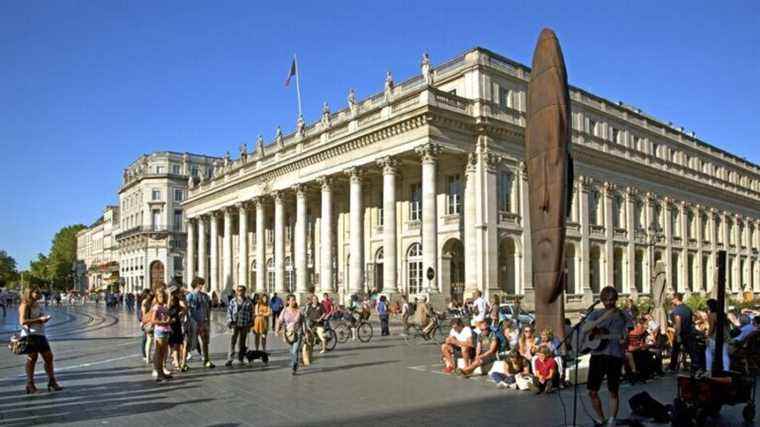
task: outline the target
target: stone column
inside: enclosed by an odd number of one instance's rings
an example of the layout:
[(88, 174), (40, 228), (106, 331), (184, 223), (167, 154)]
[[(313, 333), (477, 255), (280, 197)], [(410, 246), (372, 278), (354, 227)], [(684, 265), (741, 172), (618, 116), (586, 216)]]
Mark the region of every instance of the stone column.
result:
[(347, 287), (350, 293), (354, 294), (364, 290), (364, 254), (363, 241), (364, 233), (362, 199), (362, 182), (361, 171), (356, 168), (353, 168), (346, 172), (350, 176), (349, 193), (349, 230), (350, 256), (349, 281)]
[(265, 256), (266, 250), (265, 225), (265, 208), (263, 198), (259, 197), (254, 200), (256, 212), (256, 237), (255, 235), (256, 251), (255, 255), (256, 263), (256, 281), (255, 286), (257, 292), (266, 292), (266, 263)]
[[(206, 268), (206, 262), (207, 258), (206, 251), (207, 246), (206, 239), (206, 215), (200, 215), (197, 220), (198, 224), (198, 262), (197, 268), (198, 272), (197, 275), (205, 280), (208, 285), (209, 279)], [(206, 289), (210, 289), (208, 286)]]
[[(643, 291), (646, 295), (651, 293), (651, 286), (653, 277), (655, 262), (655, 251), (657, 242), (655, 242), (655, 247), (647, 247), (646, 260), (646, 265), (644, 269), (643, 287)], [(654, 223), (658, 228), (659, 226), (658, 220), (655, 216), (655, 211), (654, 207), (655, 201), (655, 197), (653, 193), (646, 193), (645, 200), (645, 207), (646, 213), (644, 226), (647, 233), (647, 244), (650, 240), (649, 232), (650, 226)]]
[(282, 293), (288, 293), (285, 282), (284, 277), (285, 272), (284, 267), (284, 260), (285, 256), (284, 245), (284, 228), (285, 224), (283, 200), (284, 195), (280, 192), (273, 193), (274, 203), (274, 257), (275, 279), (275, 291)]
[(332, 241), (333, 229), (332, 206), (332, 179), (329, 177), (323, 177), (319, 179), (321, 186), (321, 215), (320, 222), (321, 226), (320, 235), (320, 251), (321, 255), (320, 264), (320, 293), (330, 293), (335, 292), (332, 269), (333, 265), (333, 246)]
[(679, 206), (679, 219), (681, 226), (681, 243), (682, 247), (680, 252), (681, 268), (681, 282), (679, 290), (683, 292), (690, 292), (691, 290), (688, 285), (691, 274), (688, 263), (689, 232), (688, 217), (688, 211), (690, 206), (687, 202), (682, 201)]
[(672, 215), (671, 211), (672, 207), (672, 199), (665, 197), (663, 201), (664, 208), (663, 210), (665, 219), (664, 221), (665, 231), (666, 247), (664, 257), (664, 261), (666, 266), (667, 288), (672, 291), (675, 291), (677, 285), (673, 283), (673, 270), (678, 267), (672, 265), (673, 236), (672, 219)]
[(307, 251), (306, 242), (307, 216), (307, 201), (305, 191), (303, 185), (298, 185), (293, 188), (296, 194), (296, 220), (294, 242), (294, 251), (296, 278), (296, 292), (300, 295), (304, 295), (308, 293), (308, 286), (307, 279), (308, 277), (306, 251)]
[(186, 259), (186, 284), (189, 288), (195, 276), (195, 218), (187, 218), (186, 225), (187, 240)]
[(225, 292), (231, 290), (233, 287), (232, 272), (233, 263), (232, 254), (232, 208), (228, 207), (224, 209), (223, 219), (224, 221), (224, 230), (222, 256), (222, 265), (223, 277), (222, 286)]
[(247, 203), (240, 203), (237, 205), (239, 216), (239, 227), (238, 258), (239, 262), (238, 277), (238, 285), (246, 286), (248, 290), (249, 285), (248, 238), (248, 207)]
[[(440, 147), (435, 144), (428, 144), (417, 148), (417, 153), (421, 156), (422, 170), (422, 218), (423, 284), (423, 288), (426, 292), (437, 293), (439, 290), (437, 285), (440, 273), (437, 268), (438, 253), (437, 242), (437, 205), (436, 201), (437, 157), (440, 152)], [(427, 270), (432, 267), (435, 272), (435, 280), (431, 283), (427, 278)]]
[[(520, 162), (519, 170), (520, 213), (522, 229), (522, 257), (521, 261), (522, 267), (522, 294), (526, 296), (529, 302), (533, 301), (534, 295), (534, 291), (532, 277), (533, 270), (532, 261), (532, 238), (530, 216), (529, 188), (528, 181), (527, 166), (524, 162)], [(586, 206), (588, 206), (588, 197), (586, 197)], [(587, 223), (587, 231), (586, 236), (588, 236), (588, 220)], [(588, 269), (586, 269), (586, 277), (588, 277)], [(518, 295), (520, 292), (520, 287), (515, 286), (518, 288)], [(588, 256), (588, 250), (584, 253)], [(588, 244), (588, 238), (586, 243)]]
[[(592, 182), (591, 178), (581, 175), (578, 179), (580, 192), (579, 215), (579, 219), (581, 235), (580, 248), (580, 253), (576, 255), (580, 257), (580, 283), (575, 286), (580, 285), (583, 294), (586, 299), (591, 299), (593, 292), (591, 287), (590, 268), (590, 262), (591, 258), (590, 253), (591, 249), (590, 244), (590, 219), (589, 192), (591, 188)], [(584, 301), (584, 305), (589, 304), (594, 301)]]
[(605, 243), (605, 273), (606, 283), (602, 283), (602, 287), (609, 285), (614, 286), (614, 231), (613, 206), (612, 199), (616, 188), (614, 184), (605, 181), (603, 199), (604, 207), (604, 214), (605, 234), (606, 238)]
[(396, 214), (396, 180), (398, 161), (390, 157), (386, 157), (378, 162), (378, 166), (382, 167), (383, 179), (383, 290), (387, 293), (393, 294), (398, 292), (397, 267), (397, 256), (396, 251), (397, 247)]
[(627, 267), (624, 274), (626, 279), (623, 285), (623, 292), (635, 295), (639, 294), (636, 288), (636, 256), (635, 251), (636, 227), (636, 217), (635, 198), (637, 193), (636, 189), (632, 187), (627, 187), (625, 196), (626, 222), (625, 226), (627, 229)]
[[(498, 234), (497, 227), (498, 223), (497, 174), (497, 167), (502, 159), (487, 148), (492, 140), (486, 136), (480, 136), (481, 144), (479, 151), (478, 163), (476, 167), (476, 184), (478, 185), (476, 193), (477, 206), (476, 229), (476, 256), (479, 264), (478, 273), (479, 288), (488, 296), (496, 292), (500, 292), (498, 280)], [(529, 217), (527, 199), (524, 209), (525, 218)]]
[(698, 249), (697, 254), (697, 260), (696, 262), (698, 274), (694, 279), (695, 291), (702, 292), (706, 291), (706, 287), (702, 280), (704, 275), (703, 270), (705, 267), (703, 264), (703, 247), (704, 243), (703, 238), (703, 220), (702, 209), (700, 205), (697, 205), (694, 212), (695, 218), (697, 246)]
[(222, 287), (219, 282), (218, 265), (218, 211), (214, 211), (210, 217), (210, 257), (209, 280), (208, 279), (209, 287), (209, 291), (214, 290), (220, 293), (222, 289)]
[[(477, 277), (476, 238), (475, 222), (476, 216), (476, 153), (469, 153), (465, 173), (464, 215), (464, 250), (465, 272), (465, 296), (468, 297), (478, 288)], [(517, 280), (516, 287), (520, 286)]]
[(713, 288), (716, 283), (717, 271), (717, 259), (718, 241), (717, 243), (718, 234), (716, 220), (716, 209), (711, 207), (707, 213), (708, 222), (709, 224), (708, 229), (710, 241), (710, 248), (709, 267), (707, 277), (708, 283), (704, 284), (704, 290), (707, 292), (712, 292)]

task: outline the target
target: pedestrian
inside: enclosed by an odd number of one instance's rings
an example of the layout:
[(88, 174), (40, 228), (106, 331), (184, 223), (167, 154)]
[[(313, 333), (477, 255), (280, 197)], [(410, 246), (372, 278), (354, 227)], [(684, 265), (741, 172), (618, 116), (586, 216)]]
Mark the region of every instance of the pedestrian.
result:
[(285, 341), (290, 347), (290, 351), (292, 375), (296, 375), (299, 364), (299, 356), (301, 352), (301, 348), (303, 333), (303, 317), (298, 307), (296, 299), (294, 295), (287, 296), (287, 305), (282, 311), (277, 319), (277, 324), (275, 330), (282, 335)]
[(169, 336), (169, 344), (174, 367), (178, 371), (184, 372), (188, 369), (186, 365), (185, 336), (188, 329), (184, 327), (187, 317), (187, 307), (186, 300), (182, 291), (178, 286), (173, 284), (167, 290), (170, 296), (169, 300), (168, 311), (171, 322), (171, 333)]
[(269, 319), (272, 315), (272, 312), (268, 304), (268, 298), (266, 294), (262, 294), (258, 296), (254, 311), (254, 323), (252, 329), (254, 337), (254, 348), (257, 352), (259, 350), (266, 352), (267, 337), (269, 326)]
[(141, 353), (146, 364), (150, 364), (151, 347), (153, 340), (153, 326), (149, 320), (149, 314), (152, 307), (154, 295), (149, 289), (143, 289), (141, 300), (140, 308), (138, 311), (138, 321), (140, 322), (141, 330), (143, 331), (141, 343)]
[[(690, 355), (692, 346), (691, 339), (694, 328), (692, 311), (687, 305), (683, 303), (683, 294), (678, 292), (672, 296), (672, 307), (671, 316), (675, 331), (671, 354), (671, 359), (669, 369), (672, 373), (677, 373), (679, 369), (679, 364), (683, 351)], [(694, 360), (693, 356), (690, 360)]]
[(53, 360), (53, 354), (45, 334), (45, 324), (51, 319), (51, 315), (43, 315), (39, 302), (41, 294), (38, 288), (30, 287), (24, 292), (19, 309), (19, 323), (21, 327), (21, 335), (27, 338), (27, 358), (25, 366), (27, 381), (25, 390), (27, 395), (37, 392), (34, 382), (34, 376), (35, 366), (39, 355), (43, 357), (44, 367), (48, 377), (48, 391), (58, 391), (63, 390), (55, 378)]
[(251, 300), (246, 295), (246, 286), (239, 285), (236, 289), (235, 296), (229, 299), (227, 307), (227, 326), (232, 332), (228, 356), (225, 366), (231, 367), (237, 346), (238, 363), (243, 364), (243, 360), (246, 352), (246, 338), (253, 321), (253, 309)]
[(386, 336), (390, 335), (389, 330), (389, 316), (386, 295), (381, 295), (376, 306), (376, 308), (381, 325), (381, 336)]
[(153, 374), (157, 382), (161, 382), (173, 378), (165, 367), (165, 361), (169, 346), (169, 340), (172, 330), (171, 324), (172, 322), (167, 305), (167, 295), (164, 291), (163, 287), (158, 287), (154, 297), (154, 303), (149, 314), (149, 320), (153, 326), (155, 346), (155, 353), (153, 356)]
[(275, 328), (276, 321), (279, 317), (284, 305), (282, 299), (278, 296), (276, 292), (274, 292), (269, 303), (270, 308), (272, 312), (272, 328)]
[(407, 298), (405, 295), (402, 295), (401, 300), (401, 312), (403, 332), (404, 336), (408, 334), (409, 324), (409, 318), (411, 314), (411, 308)]
[(307, 298), (308, 305), (305, 309), (305, 315), (307, 323), (307, 327), (311, 333), (316, 333), (316, 334), (320, 341), (321, 346), (320, 353), (322, 354), (326, 352), (326, 343), (324, 331), (324, 312), (321, 304), (320, 304), (316, 295), (309, 295)]
[(320, 303), (322, 307), (323, 316), (324, 324), (325, 329), (330, 329), (330, 321), (335, 313), (336, 311), (336, 307), (328, 293), (324, 293), (322, 300)]
[(196, 329), (189, 333), (190, 338), (187, 343), (187, 353), (189, 354), (191, 350), (199, 346), (199, 341), (204, 368), (213, 368), (216, 366), (210, 361), (209, 348), (211, 301), (207, 293), (204, 292), (205, 283), (205, 279), (196, 276), (191, 283), (192, 291), (186, 295), (189, 316), (192, 320), (192, 326)]

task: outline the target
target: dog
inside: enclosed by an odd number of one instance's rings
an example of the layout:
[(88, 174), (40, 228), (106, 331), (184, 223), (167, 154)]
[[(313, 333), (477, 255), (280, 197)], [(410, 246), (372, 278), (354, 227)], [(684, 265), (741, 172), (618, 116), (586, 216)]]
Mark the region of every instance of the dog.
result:
[(265, 365), (268, 365), (269, 359), (269, 353), (263, 351), (255, 350), (249, 350), (245, 352), (245, 357), (249, 363), (252, 363), (254, 360), (261, 359)]

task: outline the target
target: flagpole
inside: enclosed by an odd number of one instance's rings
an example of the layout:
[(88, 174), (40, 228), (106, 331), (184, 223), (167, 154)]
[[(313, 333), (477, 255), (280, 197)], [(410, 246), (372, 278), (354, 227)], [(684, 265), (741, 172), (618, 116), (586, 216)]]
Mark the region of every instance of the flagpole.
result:
[(302, 117), (301, 93), (300, 84), (300, 68), (297, 61), (297, 57), (295, 53), (294, 56), (294, 60), (296, 64), (296, 79), (297, 95), (298, 109), (298, 113), (299, 117)]

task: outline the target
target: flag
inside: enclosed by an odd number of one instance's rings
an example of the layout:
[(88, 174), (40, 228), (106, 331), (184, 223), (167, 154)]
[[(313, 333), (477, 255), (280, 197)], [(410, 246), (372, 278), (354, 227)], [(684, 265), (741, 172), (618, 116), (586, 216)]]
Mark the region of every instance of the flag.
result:
[(296, 63), (295, 59), (293, 59), (288, 75), (285, 81), (285, 86), (288, 87), (291, 78), (296, 75)]

